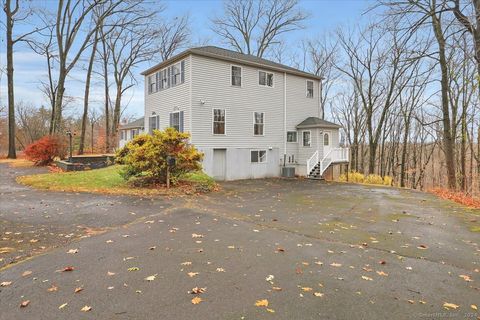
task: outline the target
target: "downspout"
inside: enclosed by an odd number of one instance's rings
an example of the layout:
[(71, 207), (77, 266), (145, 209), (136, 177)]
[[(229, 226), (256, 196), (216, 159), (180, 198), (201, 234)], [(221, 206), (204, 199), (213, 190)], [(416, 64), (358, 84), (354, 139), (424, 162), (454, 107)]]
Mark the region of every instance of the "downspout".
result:
[(319, 86), (318, 84), (319, 90), (319, 107), (318, 112), (319, 110), (319, 118), (324, 119), (324, 111), (322, 103), (322, 79), (319, 80)]
[(190, 53), (189, 60), (189, 80), (188, 78), (189, 84), (189, 92), (190, 106), (189, 123), (189, 127), (190, 139), (191, 141), (193, 137), (192, 130), (192, 121), (193, 115), (192, 111), (193, 107), (192, 86), (193, 81), (192, 68), (192, 56)]
[(286, 127), (287, 107), (287, 99), (286, 95), (287, 89), (287, 75), (285, 71), (284, 74), (284, 119), (283, 134), (284, 154), (284, 161), (283, 165), (285, 166), (286, 164), (285, 162), (287, 154), (287, 147), (286, 138), (287, 140), (286, 133)]

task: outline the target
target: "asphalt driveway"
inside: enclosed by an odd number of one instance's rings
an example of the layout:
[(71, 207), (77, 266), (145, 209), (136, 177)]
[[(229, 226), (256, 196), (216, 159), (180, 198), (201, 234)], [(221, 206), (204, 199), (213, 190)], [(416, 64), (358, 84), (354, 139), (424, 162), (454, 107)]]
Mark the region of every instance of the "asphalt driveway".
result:
[[(262, 180), (225, 183), (219, 193), (179, 199), (123, 197), (36, 191), (16, 185), (13, 177), (27, 170), (1, 167), (0, 217), (2, 238), (0, 247), (19, 247), (10, 239), (24, 235), (21, 250), (35, 256), (23, 262), (9, 265), (0, 272), (0, 315), (0, 319), (266, 319), (440, 319), (477, 319), (480, 315), (474, 307), (480, 307), (480, 254), (479, 211), (466, 209), (423, 193), (399, 189), (342, 184), (330, 184), (306, 180)], [(46, 229), (36, 243), (28, 231)], [(22, 254), (15, 249), (12, 253), (0, 254), (0, 258), (16, 256), (23, 260)], [(28, 248), (42, 244), (46, 248), (33, 251)], [(23, 301), (30, 301), (26, 307), (19, 307)]]

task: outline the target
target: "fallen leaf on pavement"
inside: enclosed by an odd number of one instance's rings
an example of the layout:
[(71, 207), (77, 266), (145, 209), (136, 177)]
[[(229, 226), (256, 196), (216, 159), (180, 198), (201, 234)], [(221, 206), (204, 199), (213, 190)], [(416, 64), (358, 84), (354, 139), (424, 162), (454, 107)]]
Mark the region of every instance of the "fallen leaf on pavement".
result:
[(221, 267), (215, 269), (217, 270), (215, 271), (220, 272), (225, 272), (224, 268), (219, 268)]
[(302, 287), (301, 289), (306, 292), (312, 291), (313, 289), (309, 287)]
[(193, 263), (189, 261), (187, 261), (180, 264), (183, 265), (190, 265)]
[(31, 272), (33, 271), (26, 271), (22, 273), (22, 277), (25, 277), (33, 273)]
[(383, 276), (388, 276), (388, 273), (386, 273), (382, 271), (376, 271), (377, 274)]
[(85, 305), (81, 310), (81, 311), (86, 312), (90, 311), (92, 308), (91, 306)]
[(330, 266), (336, 267), (340, 267), (343, 265), (339, 263), (331, 263)]
[(74, 293), (79, 293), (79, 292), (83, 291), (83, 287), (77, 287), (76, 289), (75, 287)]
[(451, 303), (444, 302), (443, 307), (448, 310), (449, 310), (453, 309), (454, 310), (458, 308), (459, 306), (455, 304)]
[(409, 302), (407, 303), (414, 304), (415, 304), (415, 301), (411, 300), (406, 300)]
[(272, 287), (272, 290), (277, 291), (282, 291), (282, 288), (280, 287)]
[(206, 287), (202, 288), (198, 287), (195, 287), (191, 289), (190, 293), (193, 294), (200, 294), (205, 292), (206, 291)]
[(191, 300), (192, 304), (198, 304), (203, 301), (200, 297), (195, 297)]
[(137, 271), (141, 270), (137, 267), (131, 267), (126, 270), (130, 271)]
[(470, 309), (477, 310), (478, 310), (477, 306), (472, 304), (470, 307), (472, 308)]
[(386, 261), (382, 260), (380, 262), (379, 260), (379, 264), (385, 265), (386, 263)]
[(469, 277), (471, 276), (465, 275), (460, 275), (458, 276), (464, 279), (464, 280), (468, 282), (472, 282), (473, 280)]
[(268, 300), (267, 299), (263, 299), (261, 300), (257, 300), (255, 304), (255, 306), (259, 307), (263, 307), (263, 306), (267, 307), (269, 304)]
[(156, 278), (157, 274), (155, 274), (150, 276), (149, 276), (145, 278), (144, 279), (144, 280), (149, 281), (154, 281)]
[(312, 293), (314, 294), (314, 296), (318, 297), (322, 297), (325, 295), (323, 293), (317, 292)]
[(264, 279), (269, 282), (273, 280), (274, 279), (274, 275), (269, 275)]
[(26, 301), (21, 302), (20, 307), (23, 308), (28, 306), (30, 302), (29, 300), (24, 300)]
[(373, 279), (369, 277), (365, 276), (362, 276), (362, 279), (369, 281), (372, 281)]
[(5, 287), (10, 285), (13, 283), (10, 281), (5, 281), (0, 283), (0, 287)]
[(268, 308), (266, 308), (267, 311), (271, 313), (275, 313), (275, 310)]
[(192, 234), (192, 238), (202, 238), (205, 237), (201, 234), (198, 234), (194, 233)]
[(66, 305), (67, 307), (68, 303), (65, 303), (61, 305), (57, 308), (59, 309), (63, 309)]
[(65, 272), (69, 272), (74, 270), (74, 267), (72, 266), (68, 266), (66, 267), (61, 271)]
[(199, 274), (198, 272), (191, 272), (187, 273), (189, 277), (193, 277)]
[(54, 292), (58, 290), (58, 289), (55, 285), (52, 284), (52, 286), (46, 290), (49, 292)]
[(116, 273), (108, 271), (107, 270), (107, 274), (108, 276), (112, 276), (116, 274)]
[(66, 252), (69, 254), (74, 254), (78, 253), (79, 250), (77, 249), (70, 249), (70, 250)]

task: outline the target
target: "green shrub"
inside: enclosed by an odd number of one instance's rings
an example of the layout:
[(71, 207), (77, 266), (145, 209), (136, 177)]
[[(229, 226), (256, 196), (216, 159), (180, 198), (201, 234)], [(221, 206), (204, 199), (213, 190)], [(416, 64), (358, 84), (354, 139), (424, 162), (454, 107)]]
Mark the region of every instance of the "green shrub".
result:
[(190, 135), (187, 133), (182, 133), (172, 128), (168, 128), (164, 131), (154, 130), (153, 135), (143, 134), (136, 137), (122, 148), (117, 151), (116, 156), (117, 163), (125, 165), (121, 173), (124, 179), (128, 180), (134, 177), (138, 180), (143, 180), (152, 183), (165, 183), (167, 170), (167, 156), (173, 156), (176, 160), (176, 165), (170, 168), (170, 174), (172, 185), (178, 181), (179, 177), (187, 173), (200, 170), (201, 166), (200, 162), (203, 158), (203, 154), (196, 150), (194, 146), (188, 143)]

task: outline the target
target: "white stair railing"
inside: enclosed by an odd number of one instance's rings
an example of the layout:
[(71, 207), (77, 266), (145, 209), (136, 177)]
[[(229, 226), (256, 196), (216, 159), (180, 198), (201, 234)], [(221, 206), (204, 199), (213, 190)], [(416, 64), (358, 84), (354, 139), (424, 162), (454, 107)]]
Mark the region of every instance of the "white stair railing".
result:
[(349, 160), (349, 148), (332, 148), (324, 157), (320, 162), (320, 176), (321, 174), (322, 176), (325, 171), (332, 163), (337, 162), (348, 162)]
[(310, 174), (314, 167), (318, 164), (319, 158), (319, 154), (318, 149), (307, 161), (307, 175), (311, 175)]

